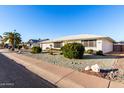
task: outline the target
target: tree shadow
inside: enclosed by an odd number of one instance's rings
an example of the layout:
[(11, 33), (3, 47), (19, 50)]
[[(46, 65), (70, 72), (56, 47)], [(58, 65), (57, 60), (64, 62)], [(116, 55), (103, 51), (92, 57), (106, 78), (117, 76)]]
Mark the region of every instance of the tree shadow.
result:
[(98, 55), (84, 55), (82, 59), (113, 59), (118, 58), (118, 56), (106, 55), (100, 55), (102, 56)]

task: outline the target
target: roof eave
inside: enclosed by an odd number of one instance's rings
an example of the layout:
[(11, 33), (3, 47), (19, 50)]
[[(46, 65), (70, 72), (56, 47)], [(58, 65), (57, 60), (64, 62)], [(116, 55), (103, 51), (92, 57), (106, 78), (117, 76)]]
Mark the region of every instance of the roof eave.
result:
[(62, 40), (56, 40), (44, 42), (41, 42), (41, 44), (47, 43), (51, 43), (58, 42), (68, 41), (81, 40), (87, 40), (100, 39), (106, 39), (112, 41), (110, 42), (114, 42), (116, 41), (109, 37), (96, 37), (94, 38), (87, 38), (83, 39), (85, 38), (74, 39)]

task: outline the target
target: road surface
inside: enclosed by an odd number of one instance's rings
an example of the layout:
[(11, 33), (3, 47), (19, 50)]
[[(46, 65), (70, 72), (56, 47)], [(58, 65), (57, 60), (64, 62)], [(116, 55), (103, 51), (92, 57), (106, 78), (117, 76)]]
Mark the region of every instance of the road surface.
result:
[(12, 60), (1, 54), (0, 55), (0, 87), (5, 88), (55, 88), (56, 86), (47, 81), (42, 78), (41, 78), (28, 70), (24, 67), (23, 66), (16, 63)]

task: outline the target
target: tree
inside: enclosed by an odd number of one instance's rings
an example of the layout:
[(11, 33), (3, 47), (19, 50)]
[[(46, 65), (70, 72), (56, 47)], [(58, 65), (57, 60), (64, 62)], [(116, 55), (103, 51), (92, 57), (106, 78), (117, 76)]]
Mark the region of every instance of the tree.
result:
[(13, 51), (16, 45), (17, 46), (20, 42), (21, 44), (21, 35), (19, 33), (15, 32), (6, 32), (2, 34), (4, 35), (4, 37), (3, 41), (5, 42), (9, 40), (10, 45), (11, 43), (12, 49)]

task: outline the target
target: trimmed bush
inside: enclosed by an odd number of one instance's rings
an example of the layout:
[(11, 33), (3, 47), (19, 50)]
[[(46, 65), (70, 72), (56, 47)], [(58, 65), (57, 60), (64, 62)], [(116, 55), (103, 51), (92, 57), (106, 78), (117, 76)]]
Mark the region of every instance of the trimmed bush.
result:
[(32, 49), (31, 53), (41, 53), (42, 49), (39, 47), (32, 47)]
[(0, 48), (3, 48), (3, 46), (4, 45), (0, 44)]
[(103, 51), (99, 50), (100, 51), (96, 51), (96, 55), (103, 55)]
[(94, 50), (92, 49), (90, 49), (88, 50), (87, 51), (88, 54), (93, 54), (94, 52)]
[(23, 47), (19, 45), (18, 48), (19, 50)]
[(83, 45), (79, 43), (69, 43), (65, 45), (61, 48), (61, 49), (64, 56), (71, 59), (73, 58), (77, 59), (81, 59), (83, 56), (85, 49)]
[(24, 50), (25, 49), (29, 49), (30, 48), (26, 45), (23, 45)]
[(47, 47), (46, 46), (46, 50), (49, 50), (51, 48)]

